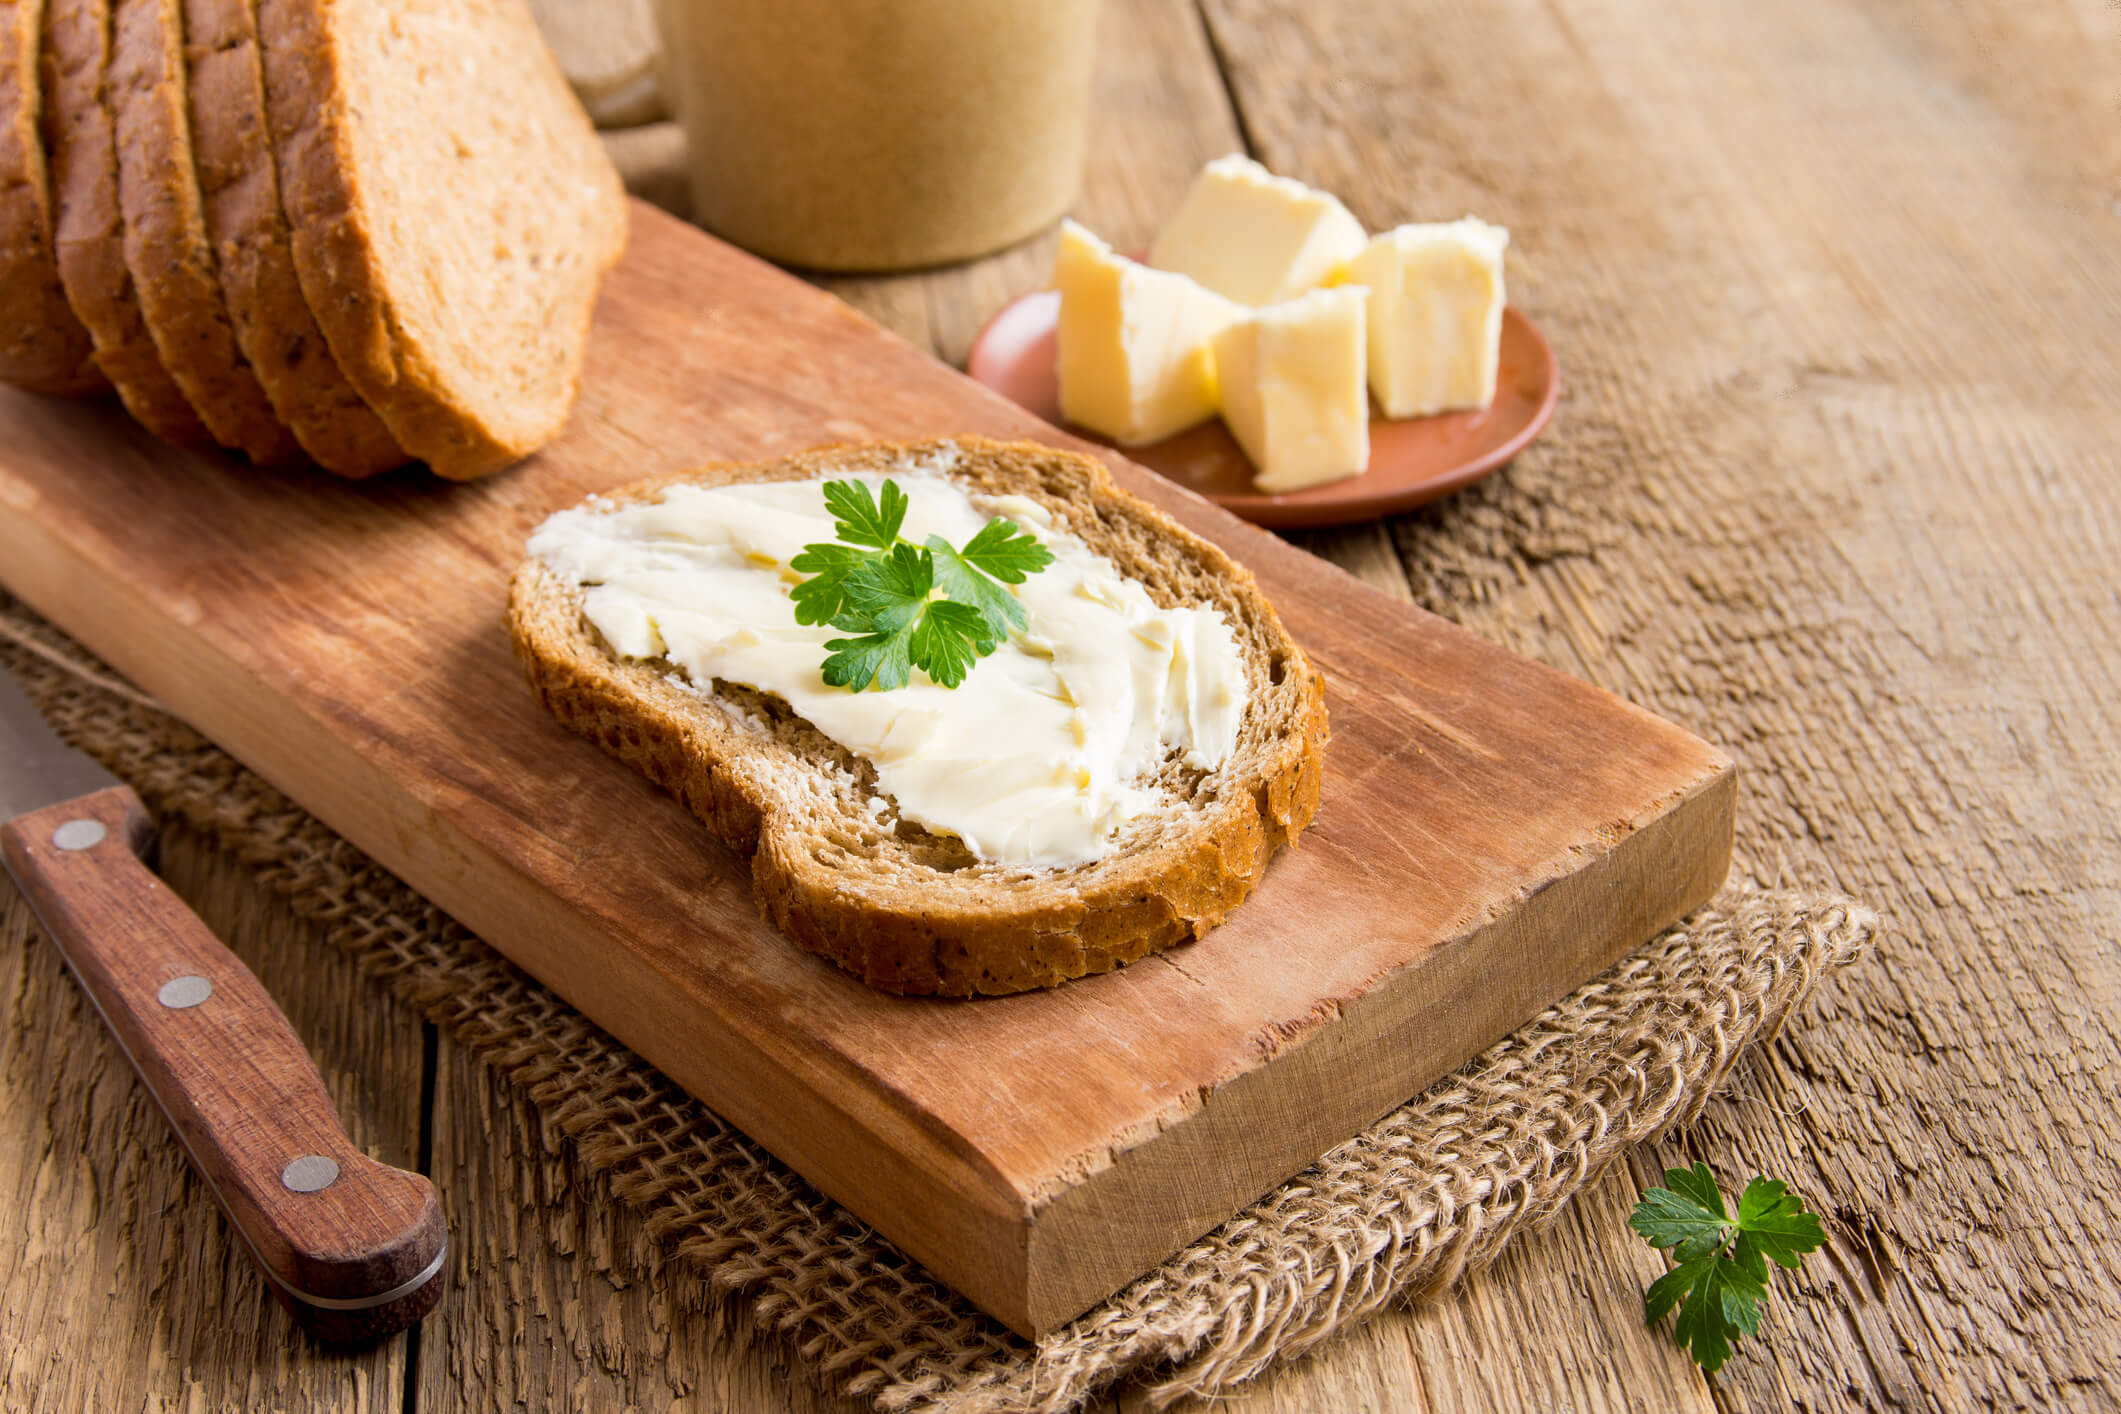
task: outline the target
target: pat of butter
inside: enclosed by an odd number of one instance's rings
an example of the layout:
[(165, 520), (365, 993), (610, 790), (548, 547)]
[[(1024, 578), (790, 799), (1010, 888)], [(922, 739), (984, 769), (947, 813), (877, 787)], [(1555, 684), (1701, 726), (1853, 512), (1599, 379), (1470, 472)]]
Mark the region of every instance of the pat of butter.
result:
[(1425, 416), (1449, 410), (1483, 408), (1492, 402), (1497, 382), (1501, 319), (1505, 303), (1504, 262), (1508, 230), (1469, 217), (1453, 223), (1405, 225), (1376, 237), (1348, 266), (1347, 278), (1369, 288), (1368, 339), (1370, 385), (1388, 418)]
[(1365, 231), (1337, 198), (1291, 179), (1276, 177), (1259, 164), (1238, 154), (1210, 161), (1198, 175), (1180, 207), (1152, 246), (1149, 263), (1156, 268), (1185, 274), (1207, 288), (1249, 306), (1264, 306), (1293, 298), (1329, 280), (1365, 246)]
[(1278, 493), (1339, 480), (1363, 472), (1369, 461), (1368, 406), (1365, 384), (1365, 289), (1342, 285), (1264, 309), (1226, 330), (1217, 341), (1224, 421), (1257, 468), (1255, 484), (1262, 491)]
[(1243, 313), (1242, 309), (1179, 275), (1153, 270), (1115, 254), (1103, 241), (1070, 220), (1061, 229), (1054, 276), (1061, 298), (1058, 328), (1059, 390), (1064, 417), (1130, 446), (1161, 440), (1211, 417), (1217, 408), (1211, 344), (1215, 335)]
[(877, 785), (905, 819), (959, 838), (980, 857), (1029, 868), (1068, 867), (1110, 854), (1125, 823), (1170, 802), (1154, 778), (1174, 758), (1211, 772), (1233, 752), (1248, 696), (1244, 662), (1229, 622), (1213, 607), (1163, 607), (1083, 541), (1056, 528), (1041, 506), (1017, 497), (973, 497), (945, 478), (946, 465), (909, 463), (891, 474), (910, 499), (901, 537), (917, 546), (934, 533), (962, 546), (996, 514), (1009, 514), (1054, 554), (1054, 562), (1010, 590), (1026, 611), (1027, 626), (974, 664), (958, 689), (943, 688), (918, 671), (905, 688), (856, 692), (824, 684), (820, 668), (839, 629), (796, 624), (784, 567), (805, 543), (835, 538), (817, 480), (668, 488), (657, 501), (619, 506), (594, 502), (554, 514), (530, 538), (529, 553), (584, 589), (583, 614), (623, 657), (663, 657), (693, 686), (732, 681), (775, 694), (812, 725), (875, 767)]

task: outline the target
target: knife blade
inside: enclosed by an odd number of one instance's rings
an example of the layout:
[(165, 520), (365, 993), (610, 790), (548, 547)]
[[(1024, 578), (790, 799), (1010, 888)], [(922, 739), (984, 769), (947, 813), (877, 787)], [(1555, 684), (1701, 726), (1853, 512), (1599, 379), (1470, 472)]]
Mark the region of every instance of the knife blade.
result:
[(10, 674), (0, 675), (0, 857), (279, 1298), (303, 1327), (327, 1342), (374, 1340), (424, 1318), (441, 1294), (447, 1236), (435, 1191), (426, 1177), (382, 1164), (353, 1146), (300, 1039), (255, 976), (148, 867), (155, 829), (136, 794), (88, 757), (61, 742)]

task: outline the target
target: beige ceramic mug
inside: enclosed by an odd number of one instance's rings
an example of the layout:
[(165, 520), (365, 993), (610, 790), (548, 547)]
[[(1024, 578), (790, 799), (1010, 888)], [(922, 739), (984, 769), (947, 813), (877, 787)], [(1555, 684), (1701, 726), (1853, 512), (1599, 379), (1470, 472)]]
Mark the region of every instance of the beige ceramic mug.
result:
[(1059, 217), (1075, 197), (1080, 179), (1098, 0), (657, 0), (671, 100), (686, 133), (694, 218), (715, 233), (778, 262), (826, 270), (900, 270), (970, 258), (1027, 238)]

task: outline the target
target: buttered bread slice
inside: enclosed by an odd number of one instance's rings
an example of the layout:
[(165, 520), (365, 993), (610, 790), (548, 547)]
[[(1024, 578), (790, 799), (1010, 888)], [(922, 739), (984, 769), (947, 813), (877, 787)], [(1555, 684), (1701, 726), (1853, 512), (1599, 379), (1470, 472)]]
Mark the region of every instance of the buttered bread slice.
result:
[[(715, 466), (560, 510), (537, 530), (512, 584), (507, 626), (533, 688), (557, 718), (668, 788), (750, 864), (762, 911), (789, 938), (887, 991), (967, 996), (1052, 986), (1202, 936), (1248, 894), (1274, 852), (1307, 825), (1317, 806), (1326, 731), (1322, 684), (1247, 573), (1155, 510), (1118, 490), (1097, 461), (1044, 447), (973, 439), (839, 448), (761, 464)], [(1042, 548), (1045, 566), (1008, 586), (1013, 623), (953, 688), (916, 669), (898, 687), (829, 685), (821, 668), (846, 631), (802, 622), (791, 592), (816, 570), (803, 548), (835, 538), (827, 481), (905, 500), (901, 546), (929, 546), (938, 563), (1000, 520)]]

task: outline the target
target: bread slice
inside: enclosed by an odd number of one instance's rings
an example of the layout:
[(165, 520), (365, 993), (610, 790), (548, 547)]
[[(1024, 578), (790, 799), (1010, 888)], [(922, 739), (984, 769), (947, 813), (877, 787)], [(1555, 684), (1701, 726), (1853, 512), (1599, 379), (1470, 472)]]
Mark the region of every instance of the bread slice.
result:
[(46, 14), (45, 0), (0, 0), (0, 379), (44, 394), (75, 395), (105, 390), (109, 386), (93, 362), (93, 342), (66, 302), (54, 245), (56, 211), (46, 157), (47, 112), (40, 75)]
[(185, 446), (211, 446), (208, 430), (166, 369), (143, 320), (126, 257), (114, 123), (105, 96), (112, 37), (110, 0), (53, 0), (47, 35), (51, 65), (45, 71), (45, 93), (52, 120), (51, 172), (58, 213), (55, 242), (63, 288), (71, 309), (92, 336), (97, 364), (136, 419), (162, 439)]
[(344, 477), (361, 478), (403, 465), (410, 457), (340, 372), (302, 294), (280, 196), (268, 123), (255, 0), (184, 0), (189, 117), (207, 238), (211, 244), (221, 292), (239, 346), (279, 418), (317, 464)]
[(205, 223), (190, 134), (181, 0), (115, 0), (108, 101), (115, 121), (126, 257), (146, 324), (165, 366), (216, 439), (264, 466), (288, 465), (300, 460), (300, 448), (274, 410), (239, 347), (222, 295)]
[(1086, 865), (1039, 871), (980, 860), (958, 840), (873, 811), (875, 770), (766, 693), (717, 680), (708, 692), (673, 680), (669, 662), (619, 658), (581, 613), (582, 589), (533, 557), (516, 570), (506, 621), (530, 685), (556, 718), (667, 788), (749, 864), (763, 914), (789, 938), (887, 991), (960, 996), (1019, 992), (1106, 970), (1204, 935), (1248, 894), (1274, 852), (1307, 825), (1317, 808), (1327, 732), (1322, 683), (1246, 570), (1148, 505), (1120, 491), (1094, 459), (1041, 446), (964, 437), (953, 441), (828, 449), (762, 464), (717, 466), (611, 493), (612, 503), (653, 500), (675, 480), (705, 485), (906, 470), (911, 465), (954, 450), (953, 481), (971, 493), (1027, 495), (1164, 605), (1213, 605), (1230, 622), (1244, 659), (1249, 696), (1233, 753), (1212, 774), (1170, 766), (1159, 779), (1172, 803), (1128, 824), (1116, 852)]
[(341, 369), (402, 445), (446, 478), (475, 478), (515, 462), (559, 434), (575, 397), (598, 280), (623, 249), (627, 212), (621, 182), (520, 0), (261, 0), (259, 14), (270, 125), (301, 286)]

